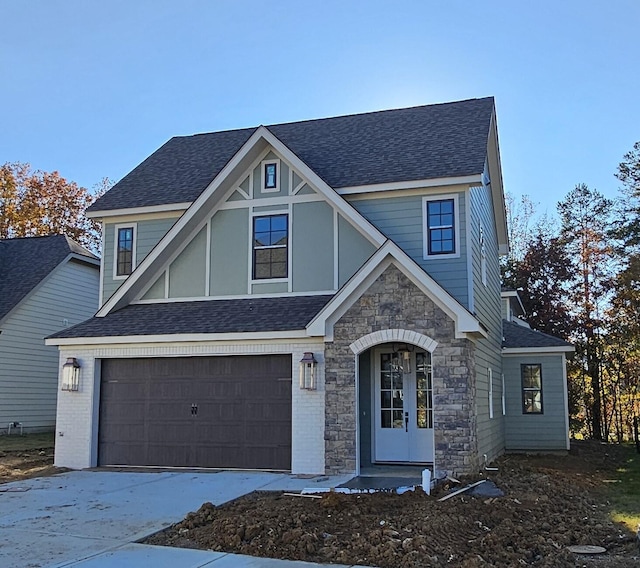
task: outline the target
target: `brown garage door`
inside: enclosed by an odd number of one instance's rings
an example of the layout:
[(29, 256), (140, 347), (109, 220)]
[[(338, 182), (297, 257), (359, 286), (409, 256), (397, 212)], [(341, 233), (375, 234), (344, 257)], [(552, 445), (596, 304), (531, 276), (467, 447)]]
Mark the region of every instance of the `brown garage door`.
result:
[(291, 382), (292, 366), (290, 354), (264, 356), (192, 357), (178, 358), (108, 359), (102, 360), (98, 461), (100, 465), (170, 466), (291, 470)]

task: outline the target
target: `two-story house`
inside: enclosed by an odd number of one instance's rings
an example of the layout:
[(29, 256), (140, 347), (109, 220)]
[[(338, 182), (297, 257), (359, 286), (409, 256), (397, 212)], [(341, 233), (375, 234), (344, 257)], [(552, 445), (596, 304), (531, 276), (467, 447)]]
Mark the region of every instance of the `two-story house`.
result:
[[(59, 347), (68, 372), (79, 372), (77, 389), (59, 393), (56, 465), (78, 468), (100, 465), (173, 466), (283, 470), (307, 474), (356, 472), (372, 463), (427, 464), (439, 472), (470, 473), (505, 450), (508, 408), (517, 408), (537, 425), (548, 424), (550, 416), (541, 396), (563, 377), (533, 370), (503, 374), (503, 322), (498, 258), (508, 247), (495, 107), (492, 97), (465, 101), (172, 138), (92, 205), (89, 215), (102, 221), (104, 254), (101, 278), (101, 307), (94, 318), (48, 339)], [(566, 391), (561, 402), (560, 449), (566, 447)], [(523, 437), (522, 449), (536, 447), (540, 432), (535, 425)]]

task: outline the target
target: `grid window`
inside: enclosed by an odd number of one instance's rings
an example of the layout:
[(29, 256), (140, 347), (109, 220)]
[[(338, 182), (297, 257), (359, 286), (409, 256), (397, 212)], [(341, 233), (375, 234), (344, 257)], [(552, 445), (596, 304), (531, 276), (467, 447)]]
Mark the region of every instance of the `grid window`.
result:
[(541, 364), (523, 364), (521, 367), (523, 402), (523, 413), (528, 414), (543, 414), (542, 386), (541, 369)]
[(427, 211), (427, 223), (428, 255), (448, 254), (456, 253), (454, 210), (454, 199), (439, 200), (427, 201), (426, 207)]
[(286, 278), (288, 274), (288, 214), (254, 217), (253, 226), (253, 279), (261, 279)]
[(127, 227), (123, 228), (119, 228), (117, 236), (117, 249), (116, 272), (116, 276), (130, 275), (133, 269), (133, 257), (134, 235), (134, 231), (133, 227)]

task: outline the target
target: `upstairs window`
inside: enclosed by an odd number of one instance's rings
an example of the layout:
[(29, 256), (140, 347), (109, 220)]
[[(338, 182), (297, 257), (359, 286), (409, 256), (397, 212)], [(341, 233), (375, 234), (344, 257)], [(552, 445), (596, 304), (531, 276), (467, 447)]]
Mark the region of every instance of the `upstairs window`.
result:
[(254, 217), (253, 222), (253, 280), (265, 279), (287, 278), (288, 274), (288, 214), (279, 214), (277, 215)]
[(424, 258), (437, 257), (448, 257), (459, 256), (459, 246), (458, 210), (457, 196), (444, 196), (436, 198), (428, 197), (423, 198), (423, 218), (425, 243), (424, 244)]
[(114, 277), (125, 277), (132, 273), (135, 266), (135, 238), (136, 228), (134, 224), (130, 226), (116, 226), (115, 263)]
[(262, 193), (279, 192), (279, 160), (271, 160), (262, 162)]
[(542, 386), (541, 369), (541, 364), (522, 364), (521, 367), (523, 400), (523, 414), (543, 414)]

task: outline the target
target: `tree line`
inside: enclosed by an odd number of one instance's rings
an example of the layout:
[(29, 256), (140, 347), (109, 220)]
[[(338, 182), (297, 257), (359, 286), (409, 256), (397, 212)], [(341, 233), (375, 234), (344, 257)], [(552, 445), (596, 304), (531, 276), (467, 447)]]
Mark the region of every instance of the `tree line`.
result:
[(619, 196), (613, 200), (584, 184), (579, 184), (557, 204), (557, 218), (546, 215), (536, 217), (536, 207), (527, 195), (518, 200), (507, 195), (507, 215), (512, 251), (501, 263), (503, 286), (519, 290), (526, 313), (526, 319), (533, 328), (562, 338), (574, 344), (577, 352), (568, 360), (568, 380), (571, 429), (574, 434), (596, 439), (619, 442), (633, 438), (633, 421), (640, 416), (640, 141), (623, 158), (615, 173), (621, 185)]
[(64, 178), (57, 171), (47, 172), (32, 169), (29, 164), (17, 162), (0, 165), (0, 239), (64, 234), (75, 240), (93, 252), (99, 252), (101, 239), (100, 224), (85, 217), (85, 211), (94, 201), (111, 187), (112, 183), (108, 178), (104, 178), (90, 190)]

